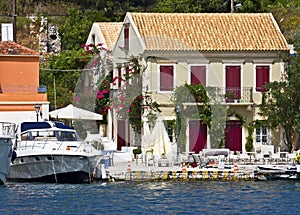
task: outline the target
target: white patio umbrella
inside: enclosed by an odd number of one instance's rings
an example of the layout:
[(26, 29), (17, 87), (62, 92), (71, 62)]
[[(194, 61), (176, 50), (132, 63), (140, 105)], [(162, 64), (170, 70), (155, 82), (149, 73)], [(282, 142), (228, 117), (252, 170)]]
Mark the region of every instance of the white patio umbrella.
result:
[(111, 111), (112, 110), (108, 109), (107, 120), (107, 139), (111, 140), (112, 138), (112, 116)]
[(164, 125), (163, 121), (159, 120), (160, 121), (157, 121), (151, 133), (150, 144), (153, 145), (153, 155), (158, 156), (160, 156), (164, 154), (166, 156), (170, 156), (172, 153), (172, 148), (170, 140), (166, 129)]
[(149, 146), (150, 132), (149, 123), (146, 121), (144, 121), (143, 124), (142, 142), (141, 147), (142, 147), (142, 151), (146, 152), (147, 151), (151, 149), (151, 146)]
[(83, 109), (75, 107), (71, 104), (68, 105), (68, 106), (49, 112), (49, 116), (52, 118), (64, 119), (68, 119), (79, 120), (77, 119), (86, 120), (102, 120), (103, 116), (99, 114)]

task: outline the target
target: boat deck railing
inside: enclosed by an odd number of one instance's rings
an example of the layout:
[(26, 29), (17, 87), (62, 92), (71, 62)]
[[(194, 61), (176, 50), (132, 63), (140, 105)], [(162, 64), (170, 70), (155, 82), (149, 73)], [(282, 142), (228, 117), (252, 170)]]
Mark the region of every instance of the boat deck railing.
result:
[[(76, 146), (65, 141), (61, 141), (57, 140), (58, 141), (53, 141), (53, 139), (48, 139), (44, 138), (43, 140), (37, 139), (30, 140), (26, 140), (18, 141), (17, 148), (18, 150), (35, 149), (39, 148), (40, 149), (48, 149), (49, 147), (50, 146), (51, 150), (59, 151), (70, 150), (73, 148), (74, 151), (76, 152), (83, 151), (88, 153), (92, 153), (94, 151), (98, 151), (92, 144), (88, 145), (84, 145), (84, 142), (81, 142)], [(51, 147), (49, 144), (55, 142), (57, 143), (57, 146), (55, 147), (51, 144)]]
[(5, 122), (0, 122), (0, 138), (15, 138), (15, 134), (16, 130), (15, 132), (16, 125), (15, 123)]

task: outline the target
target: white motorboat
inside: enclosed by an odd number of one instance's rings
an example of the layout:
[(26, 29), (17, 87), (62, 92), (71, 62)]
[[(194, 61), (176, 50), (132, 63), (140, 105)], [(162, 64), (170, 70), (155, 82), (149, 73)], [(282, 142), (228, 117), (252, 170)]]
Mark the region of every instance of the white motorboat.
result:
[(12, 163), (7, 181), (8, 180), (12, 181), (29, 182), (33, 181), (42, 182), (65, 183), (88, 183), (92, 182), (97, 167), (101, 158), (100, 151), (96, 149), (94, 145), (81, 141), (76, 131), (60, 122), (25, 122), (21, 124), (21, 132), (18, 138), (17, 145), (15, 146), (17, 157)]
[(15, 125), (14, 123), (4, 122), (0, 122), (0, 184), (4, 184), (6, 180), (6, 178), (9, 172), (11, 162), (12, 152), (12, 147), (13, 143), (12, 142), (14, 138), (15, 140)]

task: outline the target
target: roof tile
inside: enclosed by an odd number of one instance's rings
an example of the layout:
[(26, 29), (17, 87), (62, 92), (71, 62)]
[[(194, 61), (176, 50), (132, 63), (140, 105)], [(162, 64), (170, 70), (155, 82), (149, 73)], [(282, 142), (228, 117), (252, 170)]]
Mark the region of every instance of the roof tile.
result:
[(273, 17), (271, 13), (130, 13), (146, 45), (147, 50), (187, 50), (210, 51), (271, 51), (288, 50), (288, 46), (286, 41)]
[(104, 38), (105, 39), (108, 50), (112, 50), (114, 44), (117, 40), (117, 38), (122, 27), (122, 22), (100, 22), (98, 23)]
[(40, 53), (28, 48), (21, 45), (12, 41), (4, 41), (0, 42), (0, 55), (40, 55)]

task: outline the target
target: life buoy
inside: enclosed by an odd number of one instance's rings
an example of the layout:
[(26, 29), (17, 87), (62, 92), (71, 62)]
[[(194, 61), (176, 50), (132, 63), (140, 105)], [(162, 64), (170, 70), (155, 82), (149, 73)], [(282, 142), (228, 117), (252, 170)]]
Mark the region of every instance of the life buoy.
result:
[(17, 156), (17, 154), (15, 150), (12, 150), (11, 162), (13, 163)]

